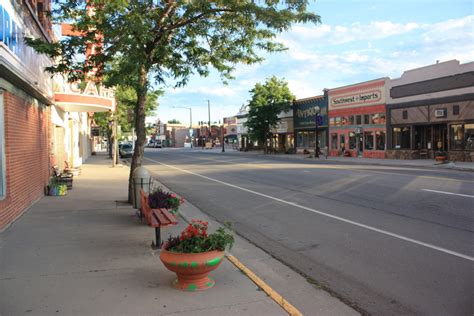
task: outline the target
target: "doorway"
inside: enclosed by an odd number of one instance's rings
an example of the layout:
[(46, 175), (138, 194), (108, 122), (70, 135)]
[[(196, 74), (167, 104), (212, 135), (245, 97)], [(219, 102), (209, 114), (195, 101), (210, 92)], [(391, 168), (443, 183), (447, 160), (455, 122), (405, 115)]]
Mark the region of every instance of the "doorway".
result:
[(358, 157), (362, 157), (363, 155), (363, 135), (364, 134), (361, 133), (357, 134), (357, 151)]

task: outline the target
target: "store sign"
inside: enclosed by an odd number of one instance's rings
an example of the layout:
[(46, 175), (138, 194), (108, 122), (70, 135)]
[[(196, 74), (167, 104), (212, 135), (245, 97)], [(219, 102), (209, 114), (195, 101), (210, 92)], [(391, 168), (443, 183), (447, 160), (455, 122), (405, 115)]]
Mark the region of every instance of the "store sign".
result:
[(301, 103), (295, 102), (293, 108), (293, 114), (294, 128), (315, 128), (316, 118), (317, 114), (320, 113), (321, 120), (320, 118), (317, 125), (322, 126), (327, 125), (327, 104), (325, 98), (321, 98), (311, 102)]
[(380, 103), (382, 99), (382, 91), (379, 89), (375, 90), (368, 92), (361, 93), (355, 94), (351, 94), (340, 96), (330, 98), (330, 103), (332, 107), (342, 107), (356, 105), (364, 105), (376, 103)]
[(3, 42), (15, 55), (20, 56), (22, 46), (19, 45), (20, 41), (19, 42), (19, 37), (23, 32), (22, 28), (14, 21), (8, 11), (0, 3), (0, 42)]

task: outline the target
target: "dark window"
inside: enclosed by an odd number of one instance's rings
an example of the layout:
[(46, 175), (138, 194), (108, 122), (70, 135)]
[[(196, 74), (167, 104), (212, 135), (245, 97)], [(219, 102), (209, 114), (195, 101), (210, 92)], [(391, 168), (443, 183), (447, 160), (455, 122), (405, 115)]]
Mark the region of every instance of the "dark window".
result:
[(368, 150), (373, 150), (374, 148), (374, 137), (373, 132), (364, 132), (364, 137), (365, 149)]
[(349, 149), (356, 149), (356, 143), (357, 139), (356, 138), (356, 134), (354, 132), (350, 132), (349, 135)]
[(381, 131), (378, 131), (374, 134), (376, 134), (375, 143), (376, 141), (376, 150), (385, 150), (385, 132)]
[(354, 125), (355, 124), (355, 120), (354, 116), (349, 116), (349, 125)]
[(340, 146), (341, 150), (343, 148), (345, 148), (345, 136), (346, 135), (342, 134), (340, 136)]
[(393, 148), (396, 149), (409, 149), (411, 148), (410, 127), (404, 127), (400, 128), (396, 127), (392, 129), (392, 138)]
[(459, 105), (453, 105), (453, 115), (459, 115)]
[(370, 115), (364, 115), (364, 124), (370, 124)]
[(362, 124), (362, 120), (361, 115), (357, 115), (356, 118), (356, 124), (358, 125)]
[(402, 112), (402, 115), (403, 119), (408, 119), (408, 110), (407, 112), (406, 110)]

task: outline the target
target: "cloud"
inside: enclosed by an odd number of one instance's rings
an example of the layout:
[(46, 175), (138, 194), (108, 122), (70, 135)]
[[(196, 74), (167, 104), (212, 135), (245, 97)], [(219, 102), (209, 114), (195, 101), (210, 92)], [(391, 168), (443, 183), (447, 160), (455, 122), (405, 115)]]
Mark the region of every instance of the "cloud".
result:
[(238, 91), (237, 90), (227, 86), (221, 87), (214, 87), (205, 86), (201, 87), (189, 87), (179, 88), (168, 91), (171, 94), (202, 94), (216, 96), (232, 96), (236, 95)]

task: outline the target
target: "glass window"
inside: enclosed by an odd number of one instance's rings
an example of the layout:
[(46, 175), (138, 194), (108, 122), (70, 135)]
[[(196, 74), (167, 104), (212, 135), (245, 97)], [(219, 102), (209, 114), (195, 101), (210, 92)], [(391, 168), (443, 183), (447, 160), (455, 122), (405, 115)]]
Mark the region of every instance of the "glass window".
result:
[(463, 142), (464, 138), (463, 133), (463, 127), (462, 123), (457, 125), (451, 125), (451, 129), (450, 133), (451, 139), (451, 143), (450, 145), (452, 150), (463, 150)]
[(353, 116), (349, 116), (349, 125), (354, 125), (355, 123), (355, 117)]
[(354, 132), (350, 132), (349, 135), (349, 149), (353, 149), (352, 150), (356, 149), (356, 140), (357, 142), (356, 134)]
[(335, 126), (335, 118), (330, 118), (329, 121), (330, 126)]
[(370, 115), (366, 114), (365, 116), (364, 114), (364, 124), (371, 124), (370, 121)]
[(341, 150), (343, 148), (345, 148), (345, 135), (343, 134), (338, 135), (340, 136), (340, 146)]
[(474, 151), (474, 124), (465, 124), (464, 129), (465, 147), (466, 150)]
[(406, 110), (405, 109), (402, 113), (402, 118), (404, 119), (408, 119), (408, 111)]
[(356, 123), (357, 125), (361, 125), (362, 124), (362, 120), (361, 115), (357, 115), (356, 118)]
[(6, 170), (5, 154), (4, 121), (4, 109), (3, 94), (0, 94), (0, 200), (4, 198), (6, 195)]
[(336, 133), (331, 133), (331, 149), (337, 149), (337, 140), (338, 134)]
[(315, 145), (315, 132), (313, 131), (309, 132), (308, 133), (308, 139), (307, 146), (304, 146), (309, 148), (313, 147), (314, 149)]
[(459, 105), (453, 105), (453, 115), (459, 115)]
[(364, 132), (364, 140), (365, 146), (363, 147), (367, 150), (373, 150), (374, 148), (374, 137), (373, 132)]
[(385, 132), (383, 131), (378, 131), (375, 133), (376, 137), (375, 139), (376, 145), (376, 150), (385, 150)]
[(341, 118), (341, 125), (343, 126), (347, 126), (348, 124), (348, 117), (345, 116)]
[(386, 117), (385, 113), (379, 113), (379, 123), (377, 124), (381, 124), (385, 125), (386, 123)]
[(403, 127), (401, 128), (393, 128), (392, 131), (392, 138), (393, 148), (398, 149), (409, 149), (411, 148), (410, 127)]
[(341, 117), (336, 117), (335, 120), (335, 125), (337, 126), (341, 126)]

